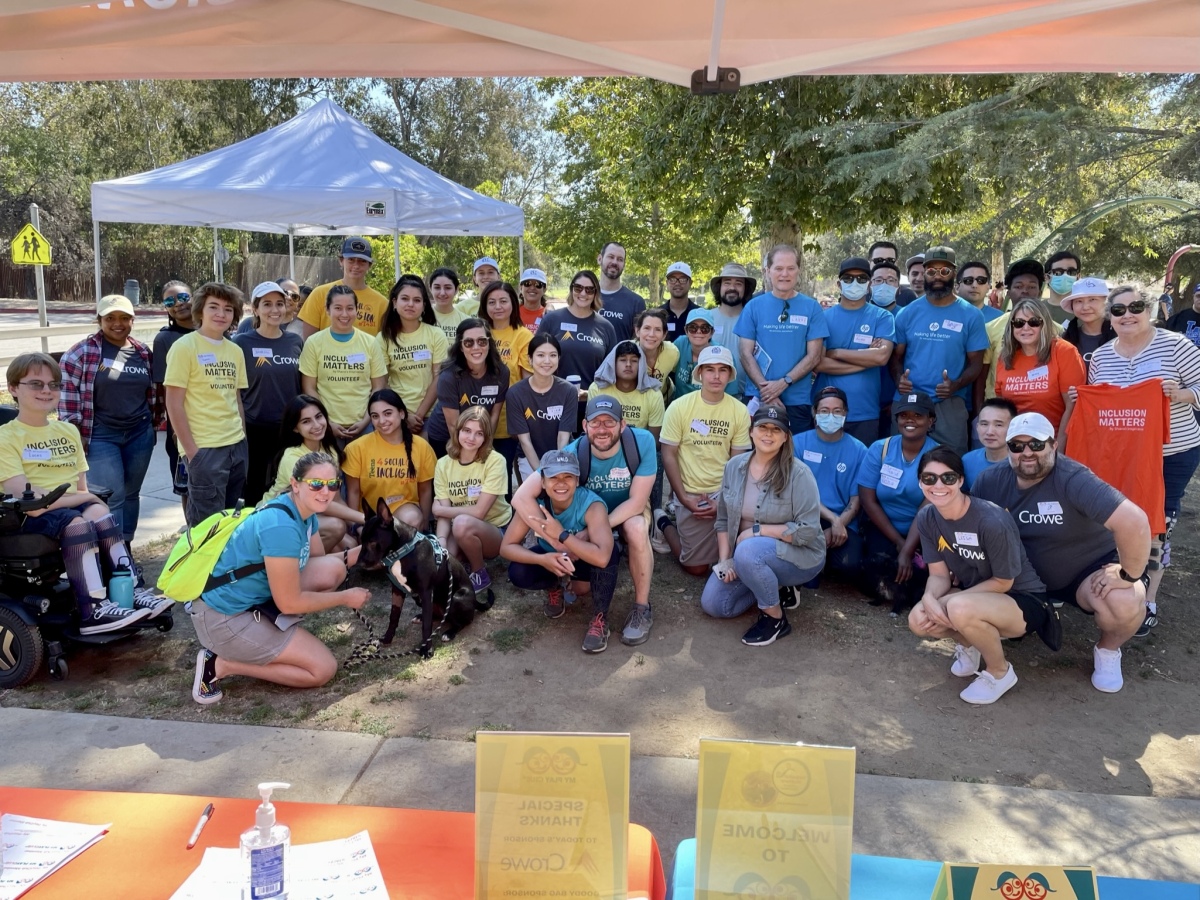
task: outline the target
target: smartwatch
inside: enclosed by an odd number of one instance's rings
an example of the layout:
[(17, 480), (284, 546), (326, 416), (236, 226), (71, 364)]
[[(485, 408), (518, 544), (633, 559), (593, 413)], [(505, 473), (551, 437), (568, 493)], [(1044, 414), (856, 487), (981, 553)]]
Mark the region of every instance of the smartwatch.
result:
[(1148, 581), (1148, 567), (1144, 570), (1142, 574), (1138, 576), (1133, 576), (1126, 571), (1123, 567), (1120, 567), (1118, 575), (1125, 581), (1131, 583), (1136, 583), (1144, 580)]
[(752, 536), (759, 536), (761, 533), (761, 527), (759, 522), (755, 521), (752, 526)]
[(784, 374), (783, 379), (788, 386), (790, 386), (795, 382), (789, 374)]
[(565, 529), (558, 535), (558, 541), (560, 544), (565, 542), (571, 535), (571, 532)]

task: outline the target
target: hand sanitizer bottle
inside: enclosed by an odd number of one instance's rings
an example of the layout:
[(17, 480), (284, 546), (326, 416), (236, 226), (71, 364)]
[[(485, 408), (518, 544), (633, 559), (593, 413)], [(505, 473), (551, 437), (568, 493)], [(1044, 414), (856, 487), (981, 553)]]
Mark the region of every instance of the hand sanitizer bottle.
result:
[(290, 788), (288, 783), (268, 782), (257, 785), (262, 801), (256, 812), (255, 825), (241, 834), (240, 847), (248, 886), (244, 893), (245, 900), (286, 900), (286, 867), (290, 846), (290, 829), (286, 826), (276, 824), (275, 808), (271, 802), (272, 790)]

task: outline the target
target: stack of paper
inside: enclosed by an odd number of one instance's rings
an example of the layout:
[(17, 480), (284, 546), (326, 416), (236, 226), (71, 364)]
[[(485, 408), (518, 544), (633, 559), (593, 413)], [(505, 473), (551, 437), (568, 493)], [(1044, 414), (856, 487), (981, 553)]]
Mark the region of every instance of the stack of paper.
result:
[[(344, 839), (292, 846), (286, 873), (287, 900), (346, 900), (368, 894), (383, 898), (388, 896), (368, 832), (363, 831)], [(239, 849), (207, 848), (199, 866), (172, 896), (172, 900), (242, 900), (247, 877)]]
[(3, 860), (3, 871), (0, 875), (0, 900), (14, 900), (88, 848), (103, 838), (111, 824), (91, 825), (42, 819), (10, 814), (0, 817), (0, 841), (4, 843)]

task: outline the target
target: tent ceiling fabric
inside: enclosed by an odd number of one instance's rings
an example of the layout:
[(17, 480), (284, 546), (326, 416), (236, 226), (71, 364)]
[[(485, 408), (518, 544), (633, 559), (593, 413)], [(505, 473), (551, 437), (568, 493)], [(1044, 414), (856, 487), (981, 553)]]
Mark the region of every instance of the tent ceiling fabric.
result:
[(231, 146), (152, 171), (92, 184), (92, 205), (94, 221), (206, 226), (263, 232), (305, 234), (390, 234), (394, 232), (428, 235), (523, 235), (525, 217), (519, 207), (478, 194), (420, 165), (384, 141), (330, 100), (322, 100), (287, 122)]
[(0, 81), (141, 78), (233, 78), (275, 76), (357, 76), (642, 75), (682, 85), (708, 63), (715, 36), (720, 66), (740, 68), (743, 84), (796, 74), (1082, 71), (1192, 72), (1200, 58), (1200, 4), (1195, 0), (865, 0), (607, 0), (601, 7), (556, 0), (119, 0), (83, 6), (61, 0), (0, 0)]

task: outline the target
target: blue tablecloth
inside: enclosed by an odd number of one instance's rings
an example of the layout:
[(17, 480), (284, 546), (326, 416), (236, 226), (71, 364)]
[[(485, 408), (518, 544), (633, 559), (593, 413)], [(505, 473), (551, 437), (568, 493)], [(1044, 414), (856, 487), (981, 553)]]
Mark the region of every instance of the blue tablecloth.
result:
[[(942, 863), (854, 854), (852, 858), (851, 900), (930, 900)], [(1117, 878), (1099, 876), (1097, 880), (1101, 900), (1200, 900), (1200, 885)], [(673, 871), (667, 900), (692, 900), (694, 893), (696, 850), (695, 838), (680, 842), (676, 852)]]

